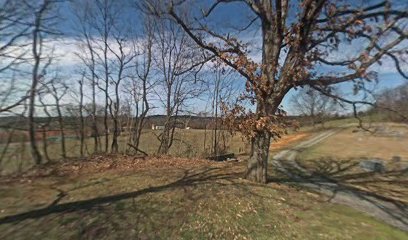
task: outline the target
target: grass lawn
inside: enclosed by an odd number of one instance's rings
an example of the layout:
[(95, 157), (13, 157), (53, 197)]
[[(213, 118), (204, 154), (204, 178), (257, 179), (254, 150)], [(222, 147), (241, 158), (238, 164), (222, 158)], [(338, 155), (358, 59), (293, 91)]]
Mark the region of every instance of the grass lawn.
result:
[[(408, 161), (408, 128), (406, 125), (386, 123), (388, 124), (375, 124), (376, 130), (373, 134), (365, 131), (358, 131), (354, 128), (347, 128), (332, 136), (320, 143), (304, 150), (297, 157), (298, 164), (304, 166), (311, 172), (331, 178), (342, 184), (355, 187), (362, 190), (371, 192), (384, 197), (403, 202), (408, 203)], [(365, 160), (378, 159), (384, 162), (385, 171), (381, 173), (375, 173), (367, 172), (360, 167), (360, 162)]]
[(408, 239), (408, 234), (387, 225), (352, 209), (327, 202), (322, 196), (297, 188), (274, 182), (264, 185), (254, 184), (240, 178), (245, 168), (244, 163), (219, 163), (190, 159), (166, 158), (137, 159), (111, 156), (106, 158), (96, 157), (90, 161), (61, 164), (55, 165), (18, 179), (3, 179), (0, 185), (0, 239), (191, 239)]

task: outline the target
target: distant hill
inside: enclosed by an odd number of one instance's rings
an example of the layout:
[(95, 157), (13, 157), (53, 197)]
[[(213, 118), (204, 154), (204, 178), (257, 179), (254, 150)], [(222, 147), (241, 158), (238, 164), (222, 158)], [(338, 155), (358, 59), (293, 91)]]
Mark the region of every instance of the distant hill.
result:
[[(182, 115), (177, 117), (177, 122), (176, 126), (179, 128), (204, 129), (214, 129), (215, 119), (214, 117), (199, 116), (187, 115)], [(0, 117), (0, 128), (13, 128), (19, 130), (27, 130), (26, 118), (19, 116), (8, 116), (4, 117)], [(152, 125), (157, 126), (163, 126), (166, 121), (166, 115), (150, 115), (145, 118), (144, 129), (151, 129)], [(34, 120), (40, 125), (49, 123), (49, 130), (58, 130), (58, 122), (56, 116), (50, 119), (45, 117), (38, 117)], [(65, 128), (68, 130), (77, 130), (78, 126), (78, 119), (74, 117), (66, 116), (64, 119)], [(301, 126), (309, 124), (308, 117), (302, 116), (287, 116), (288, 119), (294, 120), (298, 121)], [(221, 118), (218, 118), (218, 128), (221, 129), (225, 128), (222, 124)], [(99, 115), (98, 120), (99, 121), (98, 125), (100, 125), (102, 130), (103, 117)], [(130, 120), (125, 117), (122, 117), (123, 126), (126, 126), (125, 122)], [(86, 123), (87, 126), (90, 126), (90, 120), (91, 119), (87, 118)], [(335, 118), (342, 118), (340, 117), (332, 117)]]

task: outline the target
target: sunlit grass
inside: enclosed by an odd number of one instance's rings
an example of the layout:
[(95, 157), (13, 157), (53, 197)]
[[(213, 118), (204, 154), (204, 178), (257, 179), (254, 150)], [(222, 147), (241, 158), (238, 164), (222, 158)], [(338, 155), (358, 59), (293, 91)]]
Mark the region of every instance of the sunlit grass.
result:
[[(240, 178), (245, 167), (243, 163), (222, 163), (211, 166), (202, 165), (195, 167), (151, 169), (123, 172), (110, 171), (80, 175), (41, 178), (30, 181), (2, 184), (0, 188), (0, 235), (1, 239), (87, 239), (258, 239), (406, 239), (407, 234), (384, 224), (352, 209), (327, 202), (323, 197), (303, 190), (275, 183), (264, 185), (254, 184)], [(47, 207), (58, 197), (61, 191), (67, 194), (56, 204), (78, 203), (78, 207), (61, 212), (51, 212), (36, 218), (30, 218), (10, 223), (2, 223), (2, 217)], [(104, 201), (107, 196), (117, 196), (130, 193), (126, 197)], [(96, 199), (95, 203), (84, 207), (80, 203), (91, 199)]]

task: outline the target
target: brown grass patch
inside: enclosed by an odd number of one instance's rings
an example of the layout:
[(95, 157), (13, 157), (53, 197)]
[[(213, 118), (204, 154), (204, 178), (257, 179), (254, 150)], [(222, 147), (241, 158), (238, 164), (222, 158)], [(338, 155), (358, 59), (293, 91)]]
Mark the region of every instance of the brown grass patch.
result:
[(119, 155), (97, 155), (84, 159), (70, 160), (66, 162), (57, 162), (43, 166), (34, 168), (21, 175), (4, 177), (1, 182), (19, 181), (32, 180), (33, 178), (37, 178), (53, 176), (58, 177), (65, 177), (101, 173), (114, 173), (129, 172), (141, 170), (170, 169), (188, 169), (201, 167), (222, 166), (224, 163), (196, 158), (180, 158), (168, 156), (150, 157), (139, 157), (117, 154)]
[(296, 133), (284, 136), (280, 139), (276, 141), (273, 142), (271, 146), (273, 150), (285, 148), (286, 147), (305, 138), (310, 135), (309, 133), (301, 132), (297, 133)]
[(351, 129), (346, 129), (331, 137), (314, 147), (307, 158), (315, 158), (331, 156), (331, 157), (352, 158), (378, 158), (386, 160), (391, 159), (395, 156), (398, 156), (403, 159), (408, 159), (408, 136), (407, 134), (400, 136), (382, 136), (377, 134), (373, 134), (363, 131), (355, 132)]

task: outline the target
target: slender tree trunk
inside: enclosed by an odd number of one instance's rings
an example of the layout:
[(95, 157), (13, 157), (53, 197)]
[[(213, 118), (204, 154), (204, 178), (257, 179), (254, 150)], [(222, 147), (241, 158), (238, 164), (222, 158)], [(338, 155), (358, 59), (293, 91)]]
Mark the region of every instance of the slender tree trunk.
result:
[(215, 112), (215, 118), (214, 135), (214, 155), (217, 156), (218, 154), (218, 144), (217, 140), (218, 136), (217, 137), (218, 123), (217, 125), (218, 117), (218, 106), (219, 102), (218, 102), (220, 82), (221, 81), (221, 77), (219, 72), (217, 72), (217, 78), (215, 92), (215, 99), (214, 97), (215, 104), (214, 108)]
[(35, 113), (35, 99), (37, 82), (36, 77), (37, 79), (36, 73), (34, 77), (33, 75), (33, 83), (31, 87), (29, 101), (28, 122), (29, 139), (30, 139), (31, 154), (33, 159), (36, 165), (37, 164), (38, 165), (42, 163), (42, 157), (39, 151), (38, 150), (36, 139), (36, 131), (34, 115)]
[(49, 162), (50, 160), (50, 158), (48, 152), (48, 147), (47, 134), (47, 130), (48, 124), (47, 126), (43, 126), (42, 129), (42, 136), (43, 140), (42, 138), (43, 144), (42, 149), (44, 154), (45, 160)]
[(67, 157), (66, 152), (65, 136), (64, 127), (64, 122), (60, 106), (59, 101), (57, 101), (56, 104), (56, 108), (58, 116), (59, 127), (61, 140), (61, 149), (62, 153), (61, 155), (64, 159)]
[[(97, 118), (96, 107), (96, 79), (94, 71), (95, 71), (93, 66), (92, 69), (92, 132), (94, 140), (94, 153), (96, 153), (99, 151), (100, 147), (99, 148), (100, 143), (99, 138), (99, 133), (97, 124), (98, 124)], [(94, 67), (94, 58), (92, 53), (92, 64)]]
[(41, 96), (38, 97), (39, 101), (43, 106), (43, 110), (44, 112), (47, 116), (47, 123), (42, 125), (41, 127), (42, 131), (42, 150), (46, 161), (48, 162), (52, 159), (49, 156), (48, 151), (48, 147), (47, 130), (50, 130), (50, 125), (52, 121), (52, 116), (47, 109), (46, 103), (44, 101)]
[[(32, 51), (34, 58), (34, 64), (32, 72), (32, 81), (29, 96), (28, 124), (29, 137), (30, 141), (31, 153), (34, 163), (38, 165), (42, 163), (42, 157), (38, 149), (36, 138), (35, 114), (35, 99), (37, 92), (37, 87), (39, 80), (39, 73), (38, 75), (41, 60), (40, 55), (41, 53), (38, 52), (39, 37), (40, 31), (41, 20), (40, 16), (36, 16), (35, 24), (35, 28), (33, 32), (33, 36)], [(40, 42), (41, 45), (41, 39)]]
[(138, 143), (138, 127), (140, 119), (139, 116), (139, 101), (138, 101), (135, 96), (135, 106), (136, 104), (135, 113), (135, 120), (133, 125), (133, 129), (134, 128), (132, 132), (133, 132), (133, 138), (131, 142), (133, 143), (133, 147), (134, 147), (136, 151), (136, 148), (139, 146), (136, 146), (136, 143)]
[(80, 94), (79, 112), (80, 120), (80, 156), (83, 157), (84, 155), (84, 149), (85, 131), (85, 126), (83, 112), (83, 96), (84, 98), (83, 89), (83, 79), (79, 82), (80, 86), (80, 90), (79, 88)]
[(161, 139), (160, 145), (158, 151), (159, 154), (168, 154), (169, 147), (170, 129), (171, 131), (172, 122), (171, 124), (172, 119), (171, 114), (171, 86), (168, 86), (168, 89), (166, 103), (166, 120), (162, 134)]
[(178, 111), (177, 109), (176, 114), (174, 117), (174, 120), (171, 126), (171, 132), (169, 131), (168, 143), (167, 152), (168, 152), (172, 145), (174, 141), (174, 135), (176, 127), (176, 126), (178, 119)]
[(111, 152), (114, 153), (118, 153), (118, 140), (119, 132), (118, 115), (117, 111), (118, 106), (116, 105), (119, 103), (115, 103), (114, 106), (113, 121), (113, 132), (111, 148)]
[(107, 19), (108, 11), (106, 2), (105, 1), (104, 8), (104, 28), (103, 39), (104, 43), (103, 56), (104, 54), (103, 59), (105, 79), (105, 90), (104, 88), (105, 94), (105, 101), (104, 118), (105, 140), (105, 151), (107, 154), (109, 147), (109, 136), (108, 115), (108, 108), (110, 107), (109, 98), (109, 80), (110, 82), (109, 76), (108, 55), (108, 30)]
[(98, 117), (96, 113), (96, 86), (95, 67), (95, 61), (93, 53), (93, 48), (89, 47), (91, 52), (92, 68), (92, 116), (92, 133), (94, 140), (94, 153), (97, 153), (100, 149), (100, 143), (98, 127)]
[(170, 125), (169, 121), (171, 120), (168, 120), (165, 125), (162, 133), (160, 145), (158, 151), (159, 154), (167, 154), (168, 152), (169, 139), (170, 131)]
[(133, 146), (132, 146), (135, 150), (147, 155), (147, 153), (139, 149), (140, 141), (140, 139), (142, 132), (144, 121), (145, 118), (150, 108), (149, 105), (147, 98), (147, 91), (146, 84), (144, 81), (143, 86), (143, 95), (142, 112), (139, 117), (138, 114), (139, 110), (138, 106), (136, 110), (137, 112), (137, 120), (136, 124), (135, 129), (133, 140)]
[(203, 147), (204, 147), (203, 150), (204, 148), (204, 153), (206, 153), (206, 145), (207, 131), (207, 125), (205, 122), (204, 130), (204, 134)]
[(96, 108), (96, 86), (97, 84), (96, 80), (95, 67), (95, 59), (93, 47), (88, 35), (86, 34), (85, 34), (88, 50), (89, 50), (91, 59), (91, 64), (90, 66), (91, 74), (92, 100), (92, 133), (94, 141), (94, 153), (96, 153), (101, 149), (100, 142), (99, 133), (97, 124), (98, 124)]
[(104, 121), (105, 139), (105, 152), (108, 152), (109, 144), (109, 134), (108, 117), (109, 100), (108, 89), (109, 84), (108, 81), (109, 81), (108, 77), (104, 80), (106, 80), (105, 89), (105, 102), (104, 117)]
[(113, 153), (117, 153), (119, 152), (118, 139), (120, 132), (119, 119), (118, 121), (119, 115), (120, 102), (119, 89), (120, 83), (122, 79), (122, 74), (124, 66), (124, 64), (122, 60), (121, 59), (119, 70), (117, 82), (115, 84), (115, 95), (114, 112), (112, 116), (113, 120), (113, 135), (112, 139), (111, 152)]

